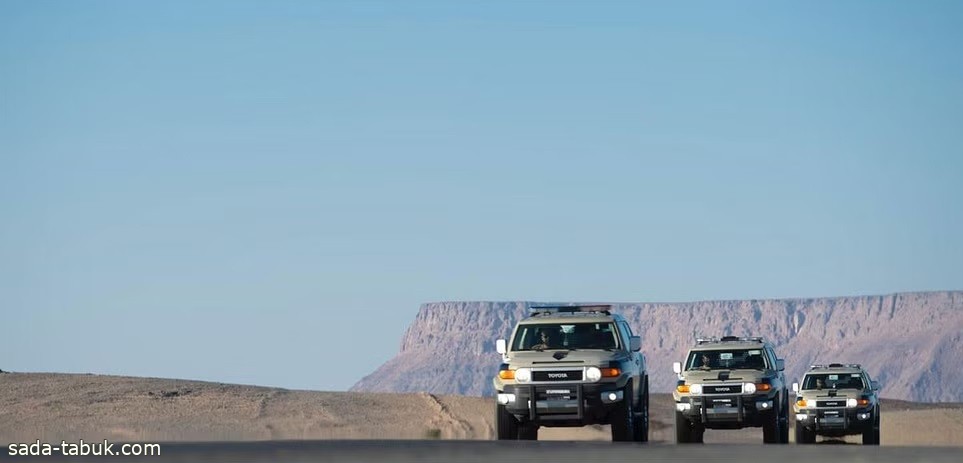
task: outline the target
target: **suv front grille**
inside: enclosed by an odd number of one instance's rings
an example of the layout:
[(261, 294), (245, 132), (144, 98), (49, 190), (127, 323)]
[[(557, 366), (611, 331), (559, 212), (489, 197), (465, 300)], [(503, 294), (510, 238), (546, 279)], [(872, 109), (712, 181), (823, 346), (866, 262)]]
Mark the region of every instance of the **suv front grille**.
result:
[(583, 377), (583, 373), (581, 369), (576, 370), (553, 370), (545, 371), (536, 370), (532, 371), (532, 380), (540, 382), (563, 381), (581, 381)]
[(742, 383), (738, 384), (710, 385), (703, 385), (703, 394), (737, 394), (742, 392)]
[(815, 405), (819, 408), (826, 407), (846, 407), (846, 399), (835, 399), (833, 400), (817, 400)]

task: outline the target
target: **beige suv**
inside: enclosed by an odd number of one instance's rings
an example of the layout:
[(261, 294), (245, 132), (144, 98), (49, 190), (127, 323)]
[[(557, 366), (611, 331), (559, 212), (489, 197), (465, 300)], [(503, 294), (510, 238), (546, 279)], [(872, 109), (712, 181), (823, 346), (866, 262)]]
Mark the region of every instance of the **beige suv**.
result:
[(880, 445), (880, 409), (878, 396), (879, 386), (859, 364), (845, 364), (836, 363), (827, 365), (813, 365), (804, 375), (800, 383), (794, 383), (792, 387), (797, 396), (793, 406), (795, 415), (795, 436), (797, 444), (815, 443), (817, 434), (828, 437), (842, 437), (848, 435), (861, 435), (863, 445)]
[(784, 375), (784, 360), (777, 357), (772, 345), (759, 337), (725, 336), (721, 338), (700, 338), (688, 352), (684, 363), (675, 362), (672, 369), (678, 376), (677, 386), (673, 393), (675, 403), (676, 443), (703, 443), (705, 429), (737, 429), (749, 427), (762, 427), (764, 443), (788, 443), (789, 409), (789, 397)]
[(610, 424), (612, 441), (648, 441), (649, 392), (646, 359), (640, 352), (641, 339), (633, 334), (626, 320), (620, 315), (611, 313), (611, 307), (606, 305), (578, 306), (538, 306), (530, 308), (530, 316), (518, 322), (511, 335), (510, 342), (503, 339), (496, 340), (497, 351), (502, 355), (502, 363), (493, 379), (496, 394), (495, 417), (498, 439), (536, 440), (540, 427), (577, 427), (595, 424)]

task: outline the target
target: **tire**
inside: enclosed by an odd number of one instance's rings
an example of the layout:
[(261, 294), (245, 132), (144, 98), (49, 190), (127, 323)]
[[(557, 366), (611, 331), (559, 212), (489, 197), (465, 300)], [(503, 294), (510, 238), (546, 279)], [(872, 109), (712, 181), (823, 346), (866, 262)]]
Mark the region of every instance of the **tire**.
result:
[(862, 441), (863, 445), (880, 445), (880, 428), (879, 411), (878, 406), (874, 411), (875, 416), (873, 426), (866, 429), (863, 433), (862, 437)]
[(692, 433), (692, 443), (700, 444), (704, 444), (704, 440), (705, 428), (700, 424), (694, 426)]
[(763, 430), (763, 442), (766, 444), (778, 443), (779, 435), (779, 416), (777, 411), (775, 410), (769, 412), (764, 415)]
[(637, 413), (638, 418), (634, 428), (635, 432), (634, 441), (639, 442), (648, 442), (649, 428), (649, 403), (648, 380), (646, 377), (641, 398)]
[(537, 440), (539, 426), (533, 423), (523, 423), (518, 426), (517, 436), (518, 440)]
[(779, 444), (789, 444), (789, 426), (790, 428), (789, 410), (788, 395), (784, 394), (783, 406), (779, 426), (780, 424)]
[(623, 391), (623, 399), (615, 408), (611, 415), (610, 422), (612, 442), (618, 442), (633, 441), (636, 436), (635, 429), (635, 422), (633, 400), (632, 401), (633, 391), (632, 386), (630, 382)]
[(508, 412), (505, 406), (496, 403), (495, 409), (496, 419), (496, 434), (497, 440), (515, 440), (519, 438), (518, 422), (513, 415)]
[(682, 412), (676, 411), (675, 416), (676, 442), (678, 444), (683, 444), (694, 443), (692, 426)]
[(796, 444), (814, 444), (816, 439), (815, 432), (807, 429), (803, 426), (797, 422), (795, 428), (795, 436)]

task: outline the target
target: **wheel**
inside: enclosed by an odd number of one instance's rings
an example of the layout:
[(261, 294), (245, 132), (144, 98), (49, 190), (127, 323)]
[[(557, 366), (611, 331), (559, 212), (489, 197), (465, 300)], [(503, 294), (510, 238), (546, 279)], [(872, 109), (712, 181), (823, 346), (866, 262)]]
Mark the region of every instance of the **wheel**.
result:
[(815, 432), (809, 430), (799, 423), (797, 421), (795, 428), (795, 436), (796, 444), (811, 444), (815, 443), (816, 437)]
[(612, 441), (632, 441), (636, 437), (635, 428), (635, 419), (633, 411), (633, 403), (632, 399), (633, 391), (631, 383), (625, 387), (623, 394), (623, 400), (616, 406), (611, 415), (610, 421)]
[(789, 444), (789, 426), (790, 428), (789, 412), (788, 395), (784, 395), (783, 405), (782, 412), (779, 425), (780, 425), (779, 442), (781, 444)]
[(642, 396), (639, 402), (640, 404), (638, 408), (637, 415), (638, 418), (635, 424), (635, 435), (633, 440), (640, 442), (648, 442), (649, 426), (649, 405), (648, 382), (647, 378), (645, 379)]
[(692, 437), (692, 443), (703, 444), (704, 440), (705, 428), (701, 424), (693, 426)]
[(765, 413), (763, 426), (763, 441), (767, 444), (778, 443), (779, 435), (779, 416), (777, 411), (773, 410), (773, 411)]
[(517, 435), (519, 440), (537, 440), (539, 426), (533, 423), (524, 423), (519, 425)]
[(879, 411), (877, 407), (874, 411), (875, 416), (873, 426), (864, 430), (862, 437), (863, 445), (880, 445)]
[(513, 415), (508, 412), (505, 406), (496, 403), (495, 411), (496, 417), (496, 430), (497, 440), (513, 440), (518, 439), (519, 435), (518, 430), (518, 422)]
[(675, 415), (676, 441), (679, 444), (694, 443), (692, 427), (687, 418), (682, 413), (676, 410)]

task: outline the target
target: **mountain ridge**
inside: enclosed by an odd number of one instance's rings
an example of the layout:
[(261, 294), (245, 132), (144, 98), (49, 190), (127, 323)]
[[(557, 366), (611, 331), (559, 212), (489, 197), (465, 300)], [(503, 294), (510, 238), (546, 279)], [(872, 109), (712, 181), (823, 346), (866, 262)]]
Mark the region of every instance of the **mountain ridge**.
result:
[[(929, 291), (854, 296), (671, 302), (598, 302), (613, 305), (613, 311), (625, 316), (635, 333), (642, 336), (653, 392), (668, 392), (676, 380), (670, 368), (672, 361), (679, 361), (696, 337), (727, 334), (763, 336), (775, 344), (778, 355), (786, 359), (787, 379), (796, 380), (811, 363), (847, 362), (862, 363), (883, 386), (883, 397), (927, 402), (963, 401), (963, 291)], [(501, 360), (493, 347), (495, 339), (508, 337), (516, 321), (525, 315), (527, 306), (558, 302), (510, 301), (441, 301), (422, 304), (414, 320), (403, 335), (398, 355), (352, 386), (351, 391), (394, 392), (426, 392), (443, 394), (492, 395), (491, 377)]]

